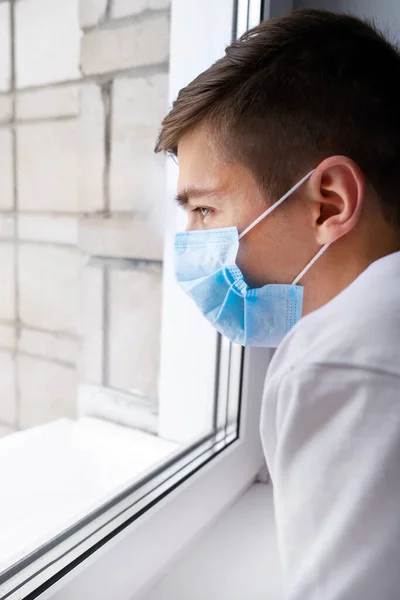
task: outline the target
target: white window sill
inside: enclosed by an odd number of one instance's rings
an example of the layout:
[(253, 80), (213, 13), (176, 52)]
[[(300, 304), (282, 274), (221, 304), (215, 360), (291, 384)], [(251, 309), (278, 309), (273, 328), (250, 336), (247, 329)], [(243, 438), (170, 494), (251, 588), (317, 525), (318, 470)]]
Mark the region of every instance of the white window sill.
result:
[(282, 572), (279, 561), (275, 527), (271, 485), (256, 483), (188, 549), (183, 557), (175, 563), (153, 588), (134, 599), (137, 600), (205, 600), (263, 600), (268, 599), (279, 600), (283, 598)]
[(85, 516), (134, 480), (142, 472), (163, 460), (167, 456), (178, 449), (179, 445), (148, 433), (94, 418), (84, 417), (77, 420), (63, 419), (11, 435), (0, 439), (0, 472), (1, 484), (0, 507), (0, 572), (10, 566), (33, 550)]

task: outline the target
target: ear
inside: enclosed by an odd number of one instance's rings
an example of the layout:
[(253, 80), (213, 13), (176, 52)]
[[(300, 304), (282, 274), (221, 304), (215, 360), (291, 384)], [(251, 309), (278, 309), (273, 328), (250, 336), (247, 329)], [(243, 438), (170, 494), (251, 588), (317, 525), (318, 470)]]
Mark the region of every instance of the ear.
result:
[(322, 161), (315, 170), (310, 179), (310, 191), (314, 202), (313, 215), (317, 243), (321, 245), (335, 241), (353, 229), (359, 220), (363, 205), (366, 185), (364, 175), (356, 163), (344, 156), (332, 156)]

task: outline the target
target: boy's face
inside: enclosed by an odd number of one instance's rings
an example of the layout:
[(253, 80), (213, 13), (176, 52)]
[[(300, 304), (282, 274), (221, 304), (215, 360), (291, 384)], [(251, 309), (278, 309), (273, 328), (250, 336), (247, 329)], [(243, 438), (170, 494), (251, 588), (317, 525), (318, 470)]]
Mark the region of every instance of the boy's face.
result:
[[(258, 217), (271, 204), (259, 188), (252, 173), (240, 164), (223, 162), (218, 155), (216, 146), (207, 130), (203, 127), (199, 127), (180, 139), (178, 150), (179, 172), (178, 194), (187, 214), (187, 231), (235, 226), (240, 233)], [(312, 216), (307, 209), (306, 182), (299, 191), (281, 205), (240, 240), (237, 263), (244, 275), (246, 281), (250, 287), (260, 287), (268, 283), (291, 283), (311, 258), (315, 250), (312, 227)]]

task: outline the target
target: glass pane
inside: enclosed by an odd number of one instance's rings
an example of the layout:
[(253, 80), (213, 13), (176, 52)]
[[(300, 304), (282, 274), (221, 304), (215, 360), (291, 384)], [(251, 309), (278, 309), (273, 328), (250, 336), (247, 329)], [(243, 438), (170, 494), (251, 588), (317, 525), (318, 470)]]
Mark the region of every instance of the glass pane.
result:
[[(0, 300), (0, 597), (9, 593), (35, 572), (64, 555), (95, 532), (100, 541), (124, 511), (131, 510), (142, 496), (158, 486), (175, 484), (183, 469), (208, 459), (238, 437), (242, 350), (222, 341), (173, 282), (171, 243), (176, 224), (166, 175), (175, 187), (177, 167), (152, 151), (160, 124), (177, 89), (170, 90), (171, 9), (169, 0), (101, 0), (27, 0), (15, 2), (0, 1), (0, 265), (3, 285)], [(234, 17), (232, 0), (219, 41), (219, 55), (230, 40)], [(193, 75), (210, 65), (209, 58)]]

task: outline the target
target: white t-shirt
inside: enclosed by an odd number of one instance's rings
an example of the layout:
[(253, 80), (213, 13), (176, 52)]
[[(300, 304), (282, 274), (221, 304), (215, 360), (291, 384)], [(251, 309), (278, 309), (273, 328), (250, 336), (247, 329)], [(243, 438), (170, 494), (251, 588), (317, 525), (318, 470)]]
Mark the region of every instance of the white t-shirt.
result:
[(285, 338), (273, 357), (266, 378), (261, 418), (261, 438), (274, 489), (274, 501), (279, 546), (288, 600), (400, 600), (400, 251), (372, 263), (353, 283), (327, 304), (302, 319)]

